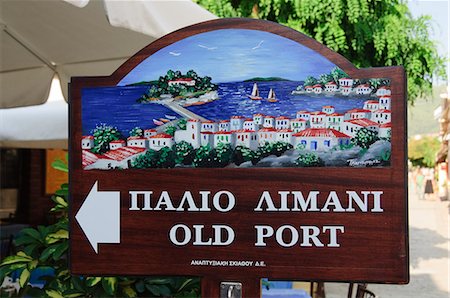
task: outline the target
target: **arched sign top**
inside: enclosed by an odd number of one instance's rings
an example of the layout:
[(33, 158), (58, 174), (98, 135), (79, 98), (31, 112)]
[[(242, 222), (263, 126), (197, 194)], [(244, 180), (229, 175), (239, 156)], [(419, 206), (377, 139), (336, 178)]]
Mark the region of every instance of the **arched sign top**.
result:
[(264, 277), (291, 280), (358, 281), (385, 283), (408, 283), (408, 252), (406, 182), (406, 80), (402, 66), (358, 69), (343, 57), (314, 40), (292, 29), (266, 21), (246, 19), (220, 19), (190, 26), (169, 34), (145, 47), (108, 77), (72, 77), (70, 108), (71, 113), (70, 162), (72, 210), (71, 219), (71, 270), (77, 274), (187, 275), (202, 276), (207, 281), (202, 289), (204, 297), (218, 297), (218, 281), (242, 281), (244, 297), (259, 296), (259, 279)]

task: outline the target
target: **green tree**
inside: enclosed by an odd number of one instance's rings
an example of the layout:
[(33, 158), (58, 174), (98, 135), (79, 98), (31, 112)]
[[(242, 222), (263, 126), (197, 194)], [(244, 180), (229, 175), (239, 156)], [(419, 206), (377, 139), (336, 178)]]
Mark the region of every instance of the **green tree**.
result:
[(379, 139), (377, 133), (371, 130), (365, 128), (361, 128), (357, 130), (357, 131), (354, 138), (351, 139), (351, 142), (356, 145), (364, 149), (367, 149), (374, 143)]
[(304, 85), (307, 86), (312, 86), (316, 84), (317, 83), (317, 79), (311, 76), (307, 76), (304, 82)]
[(313, 153), (307, 153), (303, 154), (300, 154), (298, 158), (296, 159), (295, 163), (300, 167), (319, 167), (324, 165), (324, 163), (322, 159), (315, 154)]
[(170, 135), (173, 136), (175, 135), (175, 131), (178, 129), (174, 126), (171, 125), (169, 126), (165, 129), (165, 133)]
[(210, 146), (201, 146), (196, 150), (195, 155), (193, 161), (193, 165), (196, 167), (206, 168), (209, 167), (214, 167), (213, 161), (214, 159), (214, 154), (215, 156), (213, 149), (210, 148)]
[(158, 152), (158, 157), (156, 161), (156, 167), (161, 168), (173, 168), (175, 165), (176, 154), (175, 153), (171, 148), (167, 147), (162, 147)]
[(330, 74), (333, 78), (333, 79), (337, 84), (338, 82), (338, 80), (342, 78), (347, 78), (348, 76), (343, 70), (338, 67), (334, 67), (331, 72)]
[(178, 128), (181, 130), (186, 130), (187, 121), (184, 117), (183, 119), (180, 119), (177, 124)]
[(109, 149), (109, 144), (110, 142), (115, 140), (119, 140), (122, 136), (118, 129), (115, 127), (109, 125), (103, 124), (97, 126), (93, 131), (94, 142), (94, 146), (92, 150), (92, 152), (99, 154), (107, 152)]
[(139, 127), (136, 127), (131, 130), (130, 129), (129, 135), (135, 137), (142, 137), (144, 135), (144, 131), (143, 129)]
[(438, 55), (435, 42), (430, 40), (429, 33), (431, 17), (427, 16), (413, 18), (405, 2), (401, 0), (296, 0), (289, 1), (281, 0), (194, 0), (198, 3), (220, 17), (250, 17), (264, 19), (280, 23), (299, 31), (317, 40), (345, 57), (358, 67), (369, 67), (399, 65), (404, 65), (408, 81), (408, 99), (412, 101), (422, 96), (430, 96), (432, 89), (432, 77), (435, 75), (441, 78), (445, 77), (445, 59)]
[(144, 153), (144, 154), (137, 157), (131, 162), (132, 168), (144, 169), (149, 168), (156, 168), (157, 166), (157, 161), (159, 157), (159, 155), (157, 151), (150, 149)]
[(214, 161), (217, 166), (220, 167), (224, 167), (230, 164), (232, 159), (233, 151), (230, 144), (220, 143), (219, 143), (215, 149), (214, 151), (215, 155)]
[(424, 136), (417, 139), (408, 139), (408, 158), (412, 163), (413, 165), (432, 168), (435, 165), (436, 157), (441, 145), (438, 137), (432, 136)]
[(238, 145), (235, 149), (233, 153), (232, 160), (238, 166), (244, 162), (250, 161), (253, 163), (251, 164), (256, 164), (258, 161), (257, 154), (253, 151), (247, 147)]
[(174, 148), (176, 155), (176, 160), (175, 160), (177, 164), (190, 165), (191, 165), (194, 159), (195, 154), (195, 150), (191, 144), (185, 141), (178, 142), (180, 143), (175, 144)]
[(319, 76), (318, 83), (319, 83), (323, 85), (324, 85), (329, 82), (333, 80), (333, 76), (330, 74), (322, 74)]

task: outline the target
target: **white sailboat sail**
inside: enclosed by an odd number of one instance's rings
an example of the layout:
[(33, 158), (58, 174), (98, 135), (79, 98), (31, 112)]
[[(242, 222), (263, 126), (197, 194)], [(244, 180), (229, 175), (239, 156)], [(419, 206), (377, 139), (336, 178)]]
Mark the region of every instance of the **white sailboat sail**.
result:
[(275, 99), (276, 97), (275, 93), (272, 88), (269, 90), (268, 99)]
[(259, 92), (258, 87), (256, 83), (254, 83), (251, 95), (254, 97), (259, 97)]

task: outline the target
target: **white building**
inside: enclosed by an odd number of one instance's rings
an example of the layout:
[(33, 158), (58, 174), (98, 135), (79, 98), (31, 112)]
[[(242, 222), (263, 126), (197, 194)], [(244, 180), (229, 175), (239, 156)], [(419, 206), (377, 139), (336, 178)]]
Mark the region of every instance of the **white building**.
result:
[(368, 119), (353, 119), (351, 120), (345, 120), (341, 127), (344, 129), (340, 130), (345, 134), (349, 136), (354, 137), (359, 129), (364, 128), (375, 132), (378, 133), (379, 126), (380, 125)]
[(339, 86), (342, 87), (352, 87), (353, 85), (353, 79), (349, 78), (342, 78), (338, 80)]
[(230, 120), (230, 130), (233, 131), (239, 130), (243, 129), (243, 124), (245, 120), (246, 119), (242, 116), (232, 116)]
[(293, 143), (293, 139), (292, 134), (293, 136), (293, 131), (289, 129), (280, 129), (282, 130), (277, 130), (276, 135), (276, 141), (291, 144)]
[(294, 134), (294, 147), (303, 146), (304, 149), (312, 151), (327, 151), (338, 145), (349, 145), (351, 137), (343, 133), (333, 129), (315, 128), (311, 128)]
[(180, 85), (191, 86), (195, 86), (195, 80), (190, 78), (177, 78), (179, 79), (171, 80), (168, 83), (169, 86), (174, 86), (174, 85), (178, 86)]
[(256, 131), (243, 129), (244, 130), (235, 131), (236, 139), (236, 146), (243, 146), (248, 148), (254, 151), (256, 151), (258, 147), (258, 140)]
[(359, 84), (355, 89), (355, 93), (361, 95), (367, 95), (371, 93), (372, 92), (372, 88), (367, 84)]
[(268, 143), (270, 143), (275, 142), (277, 133), (276, 129), (272, 128), (264, 128), (262, 129), (261, 129), (257, 132), (258, 136), (259, 145), (262, 146), (267, 142)]
[(391, 96), (391, 92), (390, 87), (386, 86), (382, 86), (378, 88), (376, 92), (376, 96), (380, 97), (385, 96)]
[(323, 90), (322, 87), (322, 85), (320, 84), (316, 84), (313, 86), (313, 90), (315, 94), (321, 94)]
[(214, 133), (216, 132), (208, 131), (202, 131), (200, 137), (201, 141), (201, 146), (208, 146), (213, 147), (214, 143)]
[(362, 109), (352, 109), (350, 110), (349, 110), (345, 113), (344, 118), (345, 120), (358, 119), (365, 119), (363, 118), (370, 119), (371, 117), (371, 112), (370, 110)]
[(299, 119), (303, 119), (307, 121), (309, 121), (310, 117), (310, 112), (302, 110), (303, 111), (298, 111), (296, 114), (296, 118)]
[(280, 130), (281, 129), (289, 129), (290, 127), (290, 118), (285, 116), (280, 116), (275, 118), (275, 128)]
[(321, 112), (315, 111), (317, 112), (311, 112), (310, 115), (310, 127), (313, 128), (325, 128), (325, 121), (327, 113)]
[(189, 143), (194, 147), (192, 148), (199, 148), (201, 144), (200, 136), (202, 125), (199, 119), (189, 119), (186, 124), (186, 130), (179, 130), (175, 131), (174, 141), (177, 143), (182, 142), (180, 141), (185, 141)]
[(265, 115), (260, 113), (258, 113), (253, 115), (253, 120), (255, 124), (259, 126), (259, 125), (263, 125)]
[(114, 140), (109, 143), (109, 149), (112, 150), (116, 150), (122, 147), (125, 147), (126, 146), (126, 142), (123, 140)]
[(219, 123), (219, 131), (223, 131), (228, 132), (230, 131), (230, 121), (228, 120), (221, 120)]
[(157, 134), (157, 130), (155, 129), (145, 129), (144, 132), (144, 137), (146, 138), (150, 138), (150, 137), (155, 135)]
[(344, 120), (344, 115), (339, 113), (334, 113), (327, 115), (325, 120), (326, 122), (325, 128), (331, 128), (336, 130), (341, 131), (341, 126)]
[(328, 106), (323, 106), (322, 108), (322, 112), (327, 114), (331, 114), (335, 112), (335, 107), (330, 105), (326, 105)]
[(391, 136), (391, 122), (389, 122), (387, 123), (381, 124), (379, 128), (379, 132), (378, 134), (379, 138), (390, 138)]
[(275, 117), (273, 116), (266, 116), (264, 119), (263, 127), (266, 128), (274, 128), (275, 126)]
[(325, 92), (331, 92), (329, 93), (337, 92), (338, 88), (337, 84), (333, 81), (331, 81), (325, 84)]
[(216, 122), (209, 120), (202, 122), (201, 132), (214, 132), (218, 131), (218, 124)]
[(307, 120), (299, 118), (295, 119), (293, 119), (290, 124), (291, 126), (291, 131), (292, 129), (294, 133), (307, 129), (309, 127), (309, 123)]
[(226, 144), (230, 144), (232, 148), (234, 148), (235, 142), (235, 136), (232, 132), (228, 131), (219, 131), (214, 133), (214, 147), (216, 147), (221, 143)]
[(341, 87), (340, 86), (340, 91), (342, 95), (347, 96), (352, 92), (352, 87), (348, 87), (345, 86)]
[(146, 138), (138, 136), (132, 136), (127, 138), (127, 146), (130, 147), (147, 148), (148, 148), (148, 141)]
[(307, 93), (311, 93), (315, 90), (313, 90), (313, 86), (308, 85), (304, 87), (304, 88)]
[(174, 140), (172, 136), (168, 134), (162, 133), (150, 137), (149, 143), (150, 149), (152, 149), (158, 151), (162, 148), (165, 147), (171, 148), (174, 144)]
[(372, 114), (371, 120), (379, 124), (382, 124), (386, 123), (391, 122), (391, 112), (390, 110), (386, 110), (381, 109), (374, 111)]
[(258, 129), (259, 125), (257, 125), (253, 119), (247, 119), (244, 121), (243, 128), (245, 130), (251, 130), (256, 131)]
[(379, 99), (379, 108), (382, 109), (391, 110), (391, 96), (389, 95), (384, 95), (386, 96), (381, 96)]
[(363, 109), (372, 111), (372, 112), (379, 109), (379, 101), (377, 100), (368, 100), (364, 102), (364, 104)]
[(82, 149), (87, 150), (89, 150), (93, 148), (94, 146), (94, 137), (92, 136), (83, 136), (81, 141), (81, 145)]

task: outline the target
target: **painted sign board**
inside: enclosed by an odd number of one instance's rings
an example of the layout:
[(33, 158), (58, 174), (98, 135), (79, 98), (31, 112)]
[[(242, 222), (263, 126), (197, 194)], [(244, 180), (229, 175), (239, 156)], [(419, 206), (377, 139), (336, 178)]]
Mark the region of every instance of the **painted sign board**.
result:
[[(152, 43), (131, 58), (109, 77), (72, 77), (70, 91), (71, 129), (70, 147), (71, 225), (71, 272), (77, 274), (102, 275), (184, 275), (201, 276), (211, 281), (230, 280), (243, 281), (243, 293), (252, 293), (244, 287), (259, 289), (259, 278), (296, 280), (357, 281), (406, 284), (409, 280), (405, 146), (406, 125), (405, 74), (402, 67), (358, 69), (344, 58), (312, 39), (292, 29), (266, 21), (243, 19), (221, 19), (193, 25), (170, 34)], [(209, 294), (219, 293), (211, 288)]]

